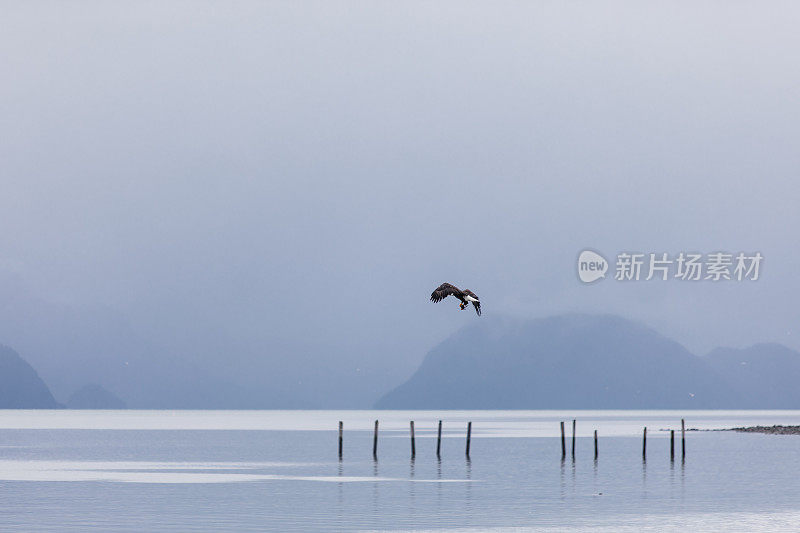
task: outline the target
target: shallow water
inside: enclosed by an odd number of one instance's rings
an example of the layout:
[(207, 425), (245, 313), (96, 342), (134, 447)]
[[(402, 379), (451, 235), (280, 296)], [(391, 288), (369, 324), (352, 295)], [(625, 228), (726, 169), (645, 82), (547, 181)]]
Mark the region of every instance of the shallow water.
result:
[[(800, 518), (800, 436), (789, 436), (687, 431), (687, 458), (680, 460), (680, 417), (686, 418), (687, 428), (711, 429), (747, 425), (800, 424), (800, 411), (407, 411), (63, 411), (0, 411), (0, 530), (204, 531), (209, 530), (383, 530), (388, 529), (513, 531), (517, 528), (632, 530), (715, 530), (794, 529)], [(558, 423), (567, 422), (567, 459), (562, 462)], [(375, 418), (381, 420), (377, 460), (372, 458), (372, 431)], [(415, 460), (411, 460), (408, 422), (415, 419), (417, 442)], [(337, 460), (338, 420), (344, 420), (344, 457)], [(444, 424), (441, 460), (435, 458), (437, 420)], [(470, 458), (465, 457), (466, 421), (473, 421)], [(669, 460), (669, 429), (676, 429), (676, 460)], [(571, 459), (571, 419), (577, 419), (576, 457)], [(648, 426), (647, 458), (642, 460), (642, 427)], [(592, 431), (599, 432), (599, 458), (594, 462)]]

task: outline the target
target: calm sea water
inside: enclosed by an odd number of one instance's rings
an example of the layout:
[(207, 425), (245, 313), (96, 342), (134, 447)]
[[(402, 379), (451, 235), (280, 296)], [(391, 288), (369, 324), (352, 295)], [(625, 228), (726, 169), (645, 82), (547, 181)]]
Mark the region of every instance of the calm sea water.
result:
[[(687, 431), (687, 456), (682, 462), (678, 430), (675, 461), (670, 461), (668, 429), (680, 429), (680, 417), (686, 418), (688, 428), (711, 429), (745, 425), (800, 424), (800, 411), (471, 411), (0, 411), (0, 531), (193, 531), (438, 530), (491, 531), (588, 529), (613, 531), (672, 530), (796, 530), (800, 521), (800, 437)], [(375, 418), (381, 421), (377, 462), (372, 458), (372, 431)], [(437, 420), (445, 423), (441, 459), (435, 456)], [(567, 421), (567, 460), (562, 462), (559, 423)], [(337, 460), (338, 420), (344, 421), (344, 458)], [(411, 460), (408, 421), (416, 420), (416, 457)], [(570, 458), (571, 419), (577, 419), (576, 457)], [(466, 421), (474, 422), (470, 457), (465, 456)], [(648, 426), (647, 458), (642, 460), (642, 427)], [(599, 459), (594, 461), (592, 431), (599, 431)]]

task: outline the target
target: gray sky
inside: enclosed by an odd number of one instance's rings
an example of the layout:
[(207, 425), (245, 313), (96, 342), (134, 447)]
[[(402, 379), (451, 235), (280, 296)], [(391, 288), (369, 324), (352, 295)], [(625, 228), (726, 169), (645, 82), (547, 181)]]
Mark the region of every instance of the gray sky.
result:
[[(0, 275), (4, 291), (23, 291), (32, 300), (87, 313), (107, 309), (149, 342), (192, 356), (230, 342), (254, 351), (272, 341), (334, 345), (391, 361), (409, 371), (431, 346), (476, 316), (457, 312), (456, 303), (428, 304), (429, 292), (443, 280), (470, 288), (481, 296), (486, 315), (540, 316), (565, 311), (612, 312), (643, 321), (701, 353), (717, 345), (741, 346), (770, 339), (800, 349), (798, 294), (800, 199), (800, 60), (799, 7), (794, 2), (448, 2), (8, 2), (1, 2), (0, 61)], [(761, 280), (754, 283), (579, 283), (574, 272), (576, 254), (586, 246), (605, 252), (760, 251), (765, 256)]]

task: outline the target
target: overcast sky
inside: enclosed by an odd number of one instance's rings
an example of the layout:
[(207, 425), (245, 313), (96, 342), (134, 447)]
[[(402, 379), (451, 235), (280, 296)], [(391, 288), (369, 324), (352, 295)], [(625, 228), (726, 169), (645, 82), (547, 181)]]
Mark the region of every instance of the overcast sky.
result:
[[(451, 302), (429, 304), (429, 292), (444, 280), (473, 290), (482, 298), (484, 314), (535, 317), (566, 311), (613, 312), (642, 321), (701, 353), (717, 345), (741, 346), (773, 340), (799, 349), (800, 107), (800, 6), (793, 2), (418, 2), (5, 2), (0, 3), (0, 274), (6, 286), (55, 305), (116, 312), (153, 343), (187, 350), (232, 339), (253, 349), (274, 340), (335, 345), (373, 351), (375, 357), (414, 362), (455, 329), (480, 319)], [(667, 252), (760, 251), (764, 257), (760, 281), (747, 283), (615, 282), (612, 278), (582, 286), (575, 274), (576, 255), (587, 246), (612, 258), (618, 251)]]

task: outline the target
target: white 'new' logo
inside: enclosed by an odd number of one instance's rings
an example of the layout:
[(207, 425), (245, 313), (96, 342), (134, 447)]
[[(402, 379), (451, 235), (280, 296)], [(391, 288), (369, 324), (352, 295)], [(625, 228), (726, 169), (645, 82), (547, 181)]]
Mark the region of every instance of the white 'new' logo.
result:
[(602, 256), (595, 252), (590, 250), (583, 250), (578, 257), (578, 275), (581, 281), (585, 283), (590, 283), (604, 277), (608, 267), (608, 263)]

